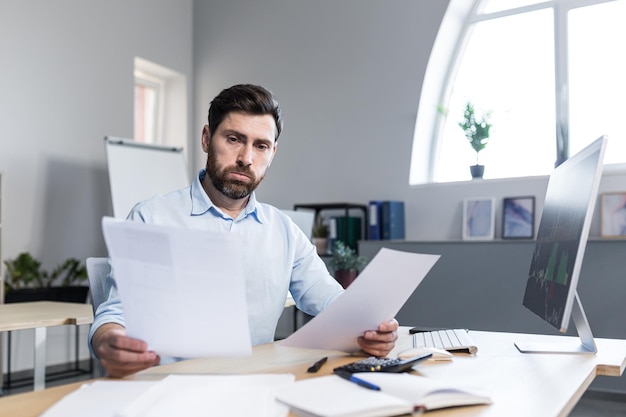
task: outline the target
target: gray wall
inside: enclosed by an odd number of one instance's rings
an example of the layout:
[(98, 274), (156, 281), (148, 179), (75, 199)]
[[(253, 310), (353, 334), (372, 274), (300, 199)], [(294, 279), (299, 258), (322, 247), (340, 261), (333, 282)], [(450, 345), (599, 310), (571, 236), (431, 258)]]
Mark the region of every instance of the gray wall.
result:
[[(263, 83), (278, 96), (284, 110), (286, 125), (279, 142), (279, 150), (266, 179), (259, 188), (259, 200), (289, 209), (296, 203), (338, 202), (366, 203), (373, 199), (398, 199), (406, 202), (407, 238), (415, 240), (452, 240), (461, 238), (461, 201), (468, 197), (496, 197), (498, 213), (496, 233), (500, 234), (499, 205), (503, 197), (533, 195), (537, 196), (537, 210), (541, 209), (547, 182), (546, 176), (503, 180), (476, 181), (410, 186), (408, 182), (413, 133), (419, 96), (426, 67), (437, 31), (448, 4), (446, 0), (394, 0), (385, 2), (366, 0), (295, 2), (290, 0), (228, 1), (211, 0), (194, 2), (195, 137), (198, 144), (210, 99), (223, 88), (239, 82)], [(626, 190), (626, 176), (623, 168), (618, 174), (607, 176), (601, 184), (601, 191)], [(595, 216), (590, 235), (599, 237), (599, 216)], [(199, 152), (196, 161), (197, 168), (205, 163), (205, 155)]]
[(111, 213), (103, 139), (105, 135), (133, 137), (133, 58), (138, 56), (160, 63), (184, 74), (192, 81), (192, 2), (175, 0), (92, 1), (62, 0), (51, 2), (40, 0), (3, 0), (0, 6), (0, 49), (2, 53), (0, 71), (0, 170), (3, 174), (3, 207), (2, 250), (4, 258), (12, 258), (25, 249), (39, 257), (48, 268), (70, 256), (82, 258), (106, 254), (100, 230), (100, 217)]
[[(2, 201), (2, 257), (13, 258), (23, 251), (29, 251), (42, 260), (44, 268), (49, 270), (69, 257), (105, 256), (106, 252), (100, 228), (101, 216), (112, 215), (103, 141), (105, 135), (133, 137), (133, 60), (136, 55), (161, 64), (184, 74), (192, 82), (192, 0), (171, 0), (95, 1), (69, 0), (3, 0), (0, 4), (0, 170), (3, 174)], [(74, 334), (65, 329), (51, 329), (48, 334), (53, 346), (55, 340), (66, 349), (49, 349), (49, 363), (72, 361), (73, 350), (67, 336)], [(13, 369), (18, 370), (32, 363), (32, 352), (29, 348), (30, 332), (19, 332), (14, 338)]]
[[(239, 82), (262, 83), (279, 97), (285, 116), (285, 131), (279, 140), (278, 151), (266, 180), (259, 188), (259, 198), (282, 208), (290, 208), (295, 203), (346, 201), (362, 202), (375, 198), (403, 198), (408, 188), (409, 160), (420, 89), (430, 51), (448, 1), (439, 0), (345, 1), (322, 0), (316, 1), (264, 0), (259, 2), (211, 0), (194, 3), (194, 48), (196, 85), (196, 132), (205, 121), (208, 101), (223, 88)], [(202, 154), (197, 164), (205, 162)]]

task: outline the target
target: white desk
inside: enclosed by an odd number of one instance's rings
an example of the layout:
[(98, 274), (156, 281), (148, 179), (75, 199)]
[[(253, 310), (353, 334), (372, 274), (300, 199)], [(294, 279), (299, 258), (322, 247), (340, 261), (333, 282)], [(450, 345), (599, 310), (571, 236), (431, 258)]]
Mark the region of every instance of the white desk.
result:
[[(539, 336), (488, 332), (470, 332), (479, 349), (477, 356), (455, 355), (453, 362), (424, 363), (417, 366), (415, 372), (429, 378), (455, 383), (467, 383), (487, 393), (494, 400), (492, 405), (463, 407), (428, 412), (427, 417), (490, 417), (567, 416), (596, 375), (620, 376), (626, 364), (626, 340), (596, 339), (600, 353), (593, 355), (520, 354), (512, 343), (521, 338), (543, 338)], [(254, 347), (252, 357), (240, 359), (196, 359), (149, 369), (130, 378), (149, 379), (161, 378), (170, 373), (209, 373), (232, 374), (273, 372), (278, 373), (292, 372), (298, 380), (330, 374), (333, 368), (358, 359), (340, 352), (282, 347), (278, 342), (269, 344)], [(0, 408), (7, 416), (18, 415), (25, 417), (34, 417), (39, 415), (63, 396), (77, 389), (82, 383), (68, 385), (0, 398)], [(310, 374), (305, 371), (311, 364), (322, 356), (328, 356), (329, 360), (317, 374)], [(402, 328), (402, 333), (396, 350), (401, 350), (412, 344), (407, 328)]]
[[(434, 379), (473, 386), (490, 395), (494, 403), (488, 406), (479, 406), (427, 412), (429, 417), (450, 416), (494, 417), (509, 416), (567, 416), (597, 375), (620, 376), (626, 365), (626, 340), (596, 339), (599, 351), (597, 355), (533, 354), (522, 354), (514, 347), (514, 342), (526, 338), (563, 340), (564, 336), (546, 336), (472, 331), (471, 335), (479, 350), (475, 356), (457, 354), (451, 362), (427, 363), (418, 366), (416, 373)], [(243, 360), (205, 359), (191, 360), (151, 369), (137, 376), (173, 373), (216, 373), (259, 372), (290, 372), (295, 374), (297, 379), (319, 376), (331, 373), (334, 367), (353, 361), (356, 358), (339, 353), (281, 347), (277, 343), (255, 347), (254, 357)], [(330, 359), (318, 374), (306, 374), (306, 369), (312, 362), (327, 354)], [(400, 351), (412, 346), (412, 340), (408, 333), (408, 328), (402, 328), (403, 332), (394, 352)]]
[(0, 332), (18, 330), (35, 329), (34, 366), (34, 390), (44, 389), (45, 384), (46, 336), (46, 329), (53, 326), (89, 324), (93, 322), (92, 306), (87, 304), (45, 301), (0, 304)]

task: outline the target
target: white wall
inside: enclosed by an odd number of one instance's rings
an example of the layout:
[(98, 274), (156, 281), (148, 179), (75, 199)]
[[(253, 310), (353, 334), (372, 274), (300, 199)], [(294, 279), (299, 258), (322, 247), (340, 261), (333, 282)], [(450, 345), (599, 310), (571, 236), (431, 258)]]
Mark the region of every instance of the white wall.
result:
[[(197, 141), (210, 99), (223, 88), (239, 82), (262, 83), (276, 94), (283, 108), (286, 127), (278, 142), (278, 152), (266, 179), (259, 189), (259, 199), (285, 209), (295, 203), (349, 201), (366, 202), (370, 199), (404, 198), (408, 186), (410, 154), (420, 89), (430, 51), (447, 3), (441, 0), (397, 0), (385, 1), (363, 0), (324, 0), (310, 1), (268, 0), (252, 2), (244, 0), (223, 1), (211, 0), (194, 2), (194, 41)], [(203, 165), (206, 157), (203, 153), (196, 164)]]
[[(194, 2), (194, 41), (196, 107), (196, 139), (198, 143), (210, 99), (223, 88), (239, 82), (260, 83), (272, 90), (282, 103), (285, 119), (285, 130), (279, 141), (278, 152), (266, 179), (259, 188), (258, 199), (288, 209), (296, 203), (336, 202), (366, 203), (373, 199), (398, 199), (406, 202), (406, 234), (408, 240), (457, 240), (461, 238), (462, 200), (467, 197), (495, 197), (499, 205), (503, 197), (533, 195), (537, 196), (537, 212), (541, 210), (548, 177), (477, 181), (409, 186), (409, 167), (418, 102), (426, 67), (438, 28), (449, 2), (441, 0), (393, 0), (389, 1), (361, 0), (294, 2), (290, 0), (265, 0), (256, 2), (211, 0)], [(604, 178), (600, 191), (625, 190), (626, 176), (622, 173)], [(591, 236), (599, 236), (599, 216), (595, 217), (591, 230)], [(196, 165), (204, 165), (205, 154), (199, 153)], [(501, 233), (498, 217), (496, 233)]]
[[(462, 233), (462, 202), (464, 198), (481, 197), (496, 197), (495, 233), (497, 238), (501, 237), (502, 211), (502, 199), (506, 197), (523, 196), (536, 196), (535, 214), (536, 212), (535, 227), (537, 229), (544, 202), (544, 198), (548, 183), (549, 176), (530, 177), (492, 180), (479, 180), (463, 182), (432, 184), (409, 187), (405, 194), (407, 222), (406, 226), (408, 240), (425, 241), (441, 241), (460, 240)], [(600, 182), (599, 193), (611, 191), (624, 191), (626, 187), (626, 170), (622, 167), (617, 170), (606, 169)], [(595, 209), (590, 228), (590, 237), (597, 239), (600, 235), (601, 218), (600, 213), (600, 197), (598, 196)]]
[(146, 0), (95, 2), (76, 0), (39, 1), (35, 0), (3, 0), (0, 9), (0, 49), (3, 55), (0, 70), (0, 116), (0, 169), (3, 173), (3, 257), (10, 258), (25, 250), (30, 251), (50, 267), (70, 256), (84, 257), (106, 254), (98, 223), (100, 216), (111, 213), (103, 139), (105, 135), (133, 137), (133, 58), (139, 56), (175, 69), (192, 79), (192, 0)]
[[(50, 269), (69, 257), (105, 256), (106, 252), (100, 228), (100, 217), (112, 214), (106, 169), (103, 137), (107, 135), (133, 137), (133, 64), (135, 55), (174, 69), (192, 81), (192, 0), (171, 0), (93, 1), (71, 0), (3, 0), (0, 5), (0, 170), (3, 174), (2, 257), (13, 258), (23, 251), (29, 251), (43, 262), (44, 268)], [(13, 366), (17, 370), (33, 360), (28, 354)]]

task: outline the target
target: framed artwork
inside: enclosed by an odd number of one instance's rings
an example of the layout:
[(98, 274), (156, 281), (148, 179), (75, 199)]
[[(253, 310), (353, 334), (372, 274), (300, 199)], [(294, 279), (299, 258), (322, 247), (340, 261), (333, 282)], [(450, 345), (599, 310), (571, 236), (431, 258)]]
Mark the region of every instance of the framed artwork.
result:
[(503, 199), (502, 214), (502, 239), (528, 239), (534, 237), (535, 215), (535, 196), (525, 196), (523, 197), (512, 197)]
[(601, 194), (601, 237), (626, 237), (626, 192), (611, 192)]
[(463, 201), (463, 227), (462, 236), (464, 240), (490, 240), (494, 238), (495, 202), (495, 198), (470, 198)]

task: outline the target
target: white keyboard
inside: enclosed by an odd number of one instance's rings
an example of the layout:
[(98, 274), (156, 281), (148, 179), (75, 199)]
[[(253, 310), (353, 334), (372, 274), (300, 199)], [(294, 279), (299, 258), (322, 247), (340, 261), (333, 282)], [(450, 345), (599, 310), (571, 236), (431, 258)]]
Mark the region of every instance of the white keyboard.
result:
[(477, 347), (472, 340), (466, 329), (441, 329), (443, 330), (422, 331), (418, 331), (413, 334), (413, 348), (424, 347), (434, 347), (446, 350), (452, 352), (464, 352), (474, 354), (477, 352)]

